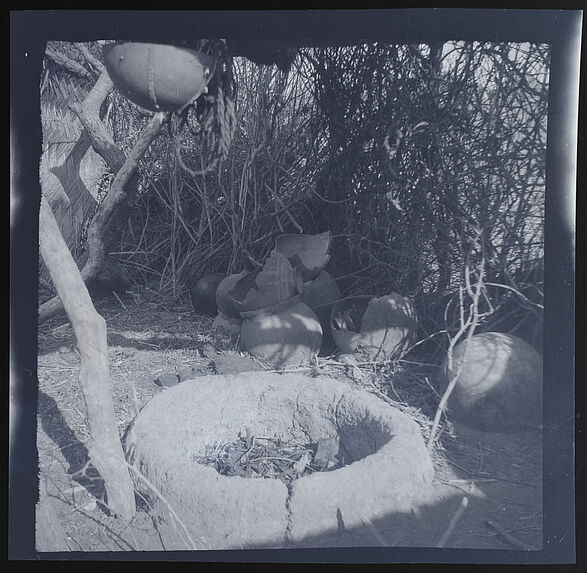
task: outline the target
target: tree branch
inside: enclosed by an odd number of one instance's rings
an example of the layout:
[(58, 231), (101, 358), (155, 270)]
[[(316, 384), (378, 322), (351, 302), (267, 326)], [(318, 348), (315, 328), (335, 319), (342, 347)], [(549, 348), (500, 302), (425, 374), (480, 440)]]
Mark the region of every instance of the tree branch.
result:
[(131, 204), (136, 192), (136, 185), (127, 185), (134, 174), (138, 162), (159, 132), (165, 115), (161, 112), (154, 115), (150, 122), (130, 152), (126, 160), (117, 173), (109, 191), (91, 223), (88, 233), (88, 243), (89, 257), (82, 271), (82, 277), (86, 280), (96, 275), (101, 270), (107, 251), (107, 243), (104, 239), (109, 228), (112, 224), (114, 217), (120, 216), (122, 206)]
[(113, 88), (113, 84), (107, 72), (103, 71), (93, 87), (88, 94), (82, 104), (73, 103), (70, 107), (78, 117), (89, 135), (94, 150), (103, 157), (112, 172), (116, 174), (122, 166), (125, 160), (125, 155), (114, 143), (110, 135), (106, 126), (100, 118), (99, 111), (102, 104), (107, 96)]
[[(138, 162), (159, 132), (165, 116), (164, 112), (155, 114), (127, 157), (114, 143), (106, 127), (99, 117), (100, 107), (113, 86), (112, 81), (105, 70), (88, 94), (82, 105), (76, 104), (69, 106), (78, 116), (88, 135), (95, 151), (102, 156), (116, 176), (106, 197), (93, 218), (88, 231), (88, 259), (82, 271), (82, 278), (86, 282), (99, 274), (103, 266), (110, 241), (107, 233), (113, 226), (116, 218), (121, 218), (125, 213), (121, 207), (132, 204), (136, 190), (137, 182), (133, 176)], [(63, 307), (59, 297), (55, 297), (39, 307), (39, 323), (61, 311)]]
[[(460, 375), (465, 363), (468, 345), (476, 330), (480, 316), (478, 307), (481, 294), (484, 284), (485, 262), (485, 254), (482, 242), (482, 256), (479, 265), (479, 273), (475, 288), (470, 294), (472, 298), (472, 303), (466, 321), (461, 323), (461, 327), (455, 336), (451, 339), (447, 353), (447, 375), (449, 379), (449, 383), (443, 394), (436, 411), (427, 445), (427, 449), (431, 449), (436, 439), (441, 417), (447, 406), (450, 397), (459, 379)], [(466, 337), (464, 343), (464, 348), (461, 359), (455, 372), (453, 368), (454, 364), (454, 350), (457, 344), (466, 332)], [(464, 269), (465, 279), (468, 280), (470, 271), (468, 263)]]
[(89, 64), (100, 74), (104, 71), (104, 66), (101, 61), (92, 54), (89, 50), (86, 44), (80, 43), (75, 43), (74, 45), (78, 50), (84, 57)]

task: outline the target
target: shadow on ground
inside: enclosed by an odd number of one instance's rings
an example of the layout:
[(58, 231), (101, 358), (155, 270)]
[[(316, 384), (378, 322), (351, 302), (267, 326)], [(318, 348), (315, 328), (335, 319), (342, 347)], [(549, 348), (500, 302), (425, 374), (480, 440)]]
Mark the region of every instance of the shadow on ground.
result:
[[(542, 435), (540, 429), (526, 428), (510, 433), (491, 433), (456, 424), (454, 437), (445, 443), (446, 455), (450, 463), (453, 476), (438, 476), (435, 482), (421, 494), (418, 508), (410, 514), (392, 514), (372, 521), (365, 515), (362, 527), (347, 530), (339, 523), (338, 531), (332, 531), (306, 540), (298, 547), (431, 547), (493, 549), (541, 550), (543, 529), (542, 496)], [(464, 496), (468, 504), (464, 510), (460, 509)], [(449, 526), (458, 517), (453, 529)]]
[[(258, 544), (248, 549), (300, 549), (339, 548), (342, 562), (353, 558), (352, 548), (405, 547), (437, 547), (465, 549), (489, 549), (538, 551), (542, 550), (542, 439), (540, 430), (529, 428), (510, 433), (489, 433), (459, 425), (455, 427), (456, 435), (444, 445), (453, 471), (448, 475), (438, 475), (431, 485), (424, 487), (412, 513), (391, 513), (379, 518), (368, 516), (354, 516), (353, 522), (362, 521), (362, 526), (350, 528), (345, 526), (345, 515), (339, 511), (337, 516), (338, 528), (310, 537), (295, 545), (278, 547), (274, 544)], [(163, 544), (168, 550), (187, 549), (177, 537), (177, 526), (165, 517), (161, 524)], [(196, 538), (206, 532), (192, 532)], [(467, 499), (466, 508), (462, 508), (463, 498)], [(243, 554), (248, 559), (246, 550)]]
[(106, 493), (103, 480), (98, 471), (90, 462), (87, 448), (76, 436), (67, 423), (54, 399), (45, 393), (39, 390), (38, 401), (38, 410), (41, 414), (39, 417), (43, 431), (59, 448), (69, 466), (67, 472), (75, 482), (84, 487), (101, 505), (105, 512), (109, 512), (106, 506)]
[[(111, 330), (108, 334), (108, 346), (114, 346), (134, 348), (140, 350), (165, 351), (163, 350), (193, 349), (198, 348), (199, 344), (195, 340), (186, 337), (182, 338), (166, 336), (152, 336), (144, 338), (132, 338)], [(55, 352), (63, 348), (72, 347), (76, 344), (75, 337), (72, 336), (65, 339), (55, 339), (51, 341), (44, 341), (42, 345), (39, 345), (39, 355), (41, 356)]]

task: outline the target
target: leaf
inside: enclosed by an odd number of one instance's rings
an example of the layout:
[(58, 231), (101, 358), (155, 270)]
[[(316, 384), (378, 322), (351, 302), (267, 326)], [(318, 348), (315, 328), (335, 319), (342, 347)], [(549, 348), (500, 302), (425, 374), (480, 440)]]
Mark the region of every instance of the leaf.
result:
[(352, 371), (352, 377), (356, 380), (365, 380), (365, 376), (361, 370), (355, 358), (351, 355), (341, 355), (340, 361), (348, 365)]
[(312, 461), (312, 455), (310, 451), (306, 450), (299, 459), (293, 466), (296, 478), (302, 475), (306, 468)]
[(315, 456), (315, 463), (323, 469), (325, 468), (329, 468), (338, 463), (337, 455), (339, 451), (340, 444), (338, 436), (317, 440), (317, 450)]

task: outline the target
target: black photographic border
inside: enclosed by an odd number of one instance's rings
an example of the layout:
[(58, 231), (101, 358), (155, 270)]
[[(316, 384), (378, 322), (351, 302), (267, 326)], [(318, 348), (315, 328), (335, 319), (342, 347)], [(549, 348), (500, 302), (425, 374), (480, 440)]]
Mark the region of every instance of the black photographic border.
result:
[[(10, 263), (10, 391), (9, 514), (8, 547), (10, 560), (42, 559), (73, 560), (229, 562), (238, 563), (504, 563), (573, 563), (575, 559), (575, 522), (574, 459), (576, 454), (578, 472), (584, 471), (584, 451), (581, 440), (584, 411), (578, 403), (575, 414), (575, 372), (575, 229), (569, 222), (568, 212), (573, 203), (575, 182), (579, 191), (584, 170), (580, 158), (585, 157), (584, 114), (580, 116), (578, 173), (569, 168), (569, 151), (576, 144), (569, 129), (577, 119), (572, 79), (577, 67), (576, 48), (583, 13), (577, 10), (548, 10), (464, 8), (396, 8), (387, 10), (260, 10), (224, 11), (98, 10), (10, 11), (10, 96), (11, 172)], [(38, 211), (40, 198), (38, 167), (42, 144), (39, 110), (39, 78), (46, 40), (86, 41), (93, 39), (150, 39), (154, 33), (164, 38), (190, 37), (279, 37), (392, 39), (412, 42), (455, 39), (545, 42), (552, 46), (549, 98), (545, 240), (544, 417), (544, 549), (538, 552), (417, 548), (328, 548), (301, 550), (268, 550), (143, 553), (97, 553), (37, 554), (34, 549), (34, 509), (38, 493), (36, 448)]]

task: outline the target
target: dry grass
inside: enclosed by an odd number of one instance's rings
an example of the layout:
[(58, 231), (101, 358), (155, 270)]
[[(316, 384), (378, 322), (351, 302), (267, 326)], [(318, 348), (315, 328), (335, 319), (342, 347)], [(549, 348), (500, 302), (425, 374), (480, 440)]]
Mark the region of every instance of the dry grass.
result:
[[(130, 524), (123, 524), (108, 514), (101, 480), (89, 462), (85, 445), (90, 437), (86, 423), (85, 406), (77, 380), (79, 363), (72, 331), (65, 318), (56, 317), (41, 326), (39, 333), (39, 429), (38, 443), (41, 474), (41, 483), (63, 526), (68, 546), (77, 551), (116, 551), (184, 549), (191, 544), (180, 524), (170, 515), (156, 518), (147, 501), (139, 499), (139, 510)], [(121, 436), (139, 410), (163, 389), (154, 382), (160, 374), (178, 372), (187, 367), (203, 374), (210, 374), (209, 352), (238, 353), (230, 338), (212, 331), (212, 317), (197, 316), (187, 304), (174, 304), (147, 292), (123, 298), (124, 307), (114, 298), (96, 303), (108, 326), (110, 370), (115, 411)], [(499, 487), (505, 500), (512, 490), (540, 492), (540, 483), (531, 479), (532, 472), (540, 472), (540, 443), (488, 442), (486, 436), (465, 440), (456, 436), (452, 425), (444, 418), (440, 427), (441, 438), (431, 452), (436, 471), (436, 481), (470, 495), (471, 487)], [(419, 426), (425, 440), (429, 436), (434, 412), (439, 401), (435, 366), (410, 360), (409, 353), (402, 361), (374, 364), (326, 356), (318, 357), (315, 364), (298, 369), (311, 375), (322, 375), (352, 382), (410, 416)], [(530, 542), (540, 533), (541, 508), (532, 499), (520, 497), (516, 502), (529, 504), (513, 506), (513, 521), (506, 529), (511, 533), (517, 527), (517, 537)], [(503, 543), (503, 537), (485, 524), (474, 533), (484, 542)], [(160, 519), (167, 520), (177, 531), (174, 543), (161, 533)], [(501, 526), (500, 514), (488, 513), (485, 517)], [(365, 531), (372, 544), (379, 543), (367, 527)], [(374, 524), (379, 533), (389, 524)], [(280, 456), (291, 460), (300, 457), (291, 452), (292, 456)], [(464, 521), (473, 510), (470, 506), (463, 517)]]

